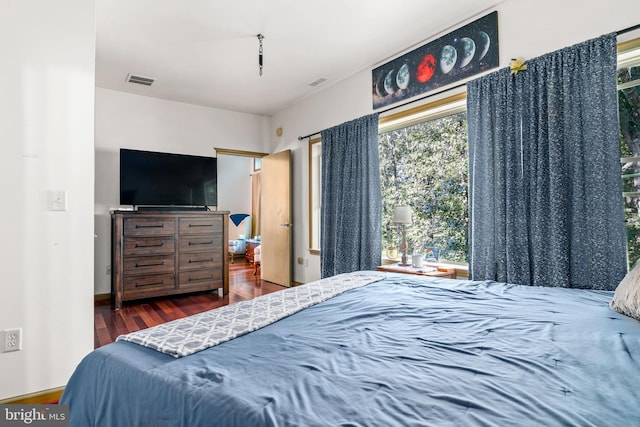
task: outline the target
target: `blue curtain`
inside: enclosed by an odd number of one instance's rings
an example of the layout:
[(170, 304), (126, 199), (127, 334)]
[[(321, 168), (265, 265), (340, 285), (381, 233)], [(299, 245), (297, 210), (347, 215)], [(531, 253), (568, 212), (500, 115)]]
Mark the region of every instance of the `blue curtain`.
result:
[(494, 280), (511, 283), (613, 290), (626, 273), (626, 239), (624, 226), (617, 110), (616, 75), (616, 36), (611, 34), (545, 55), (527, 62), (528, 69), (512, 76), (507, 68), (468, 83), (468, 112), (470, 195), (470, 275), (473, 280)]
[(321, 235), (320, 241), (321, 255), (321, 274), (323, 278), (337, 274), (361, 270), (375, 269), (381, 263), (381, 232), (382, 198), (381, 194), (378, 143), (378, 114), (373, 114), (321, 131), (322, 147)]

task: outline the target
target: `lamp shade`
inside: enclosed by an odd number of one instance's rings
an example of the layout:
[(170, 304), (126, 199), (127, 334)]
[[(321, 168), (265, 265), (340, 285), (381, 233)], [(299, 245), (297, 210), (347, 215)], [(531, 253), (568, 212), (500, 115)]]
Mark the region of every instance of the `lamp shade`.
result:
[(412, 224), (412, 214), (410, 206), (395, 206), (393, 213), (392, 222), (398, 224)]

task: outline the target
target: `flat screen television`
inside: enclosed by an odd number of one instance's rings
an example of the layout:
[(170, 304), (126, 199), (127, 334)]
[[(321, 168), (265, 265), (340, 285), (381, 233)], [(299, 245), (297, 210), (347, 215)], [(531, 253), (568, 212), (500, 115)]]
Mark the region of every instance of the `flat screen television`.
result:
[(126, 149), (120, 149), (120, 204), (141, 207), (201, 207), (217, 205), (217, 158), (209, 157), (164, 153)]

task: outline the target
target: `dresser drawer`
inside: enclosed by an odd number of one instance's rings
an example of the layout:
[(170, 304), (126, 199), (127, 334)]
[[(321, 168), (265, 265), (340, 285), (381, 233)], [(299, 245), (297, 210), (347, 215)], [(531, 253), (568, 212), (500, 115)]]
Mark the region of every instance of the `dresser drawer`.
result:
[(212, 269), (208, 269), (189, 271), (179, 273), (179, 284), (178, 286), (180, 289), (197, 288), (202, 290), (207, 289), (215, 289), (223, 287), (223, 277), (221, 268), (216, 268)]
[(206, 269), (218, 267), (222, 265), (222, 256), (220, 248), (216, 249), (217, 250), (206, 252), (180, 254), (179, 259), (179, 271), (189, 270)]
[(174, 272), (175, 264), (175, 259), (174, 255), (166, 255), (162, 256), (149, 256), (129, 257), (125, 257), (123, 262), (124, 266), (124, 275), (149, 274), (166, 273), (170, 273)]
[(123, 222), (123, 234), (126, 236), (142, 236), (173, 235), (175, 231), (175, 221), (173, 218), (155, 217), (148, 217), (144, 218), (140, 217), (134, 218), (125, 218)]
[(203, 218), (193, 217), (179, 217), (179, 235), (194, 234), (202, 234), (223, 233), (223, 222), (222, 217), (217, 216), (213, 217), (207, 217)]
[(162, 236), (158, 237), (125, 237), (123, 240), (123, 252), (124, 256), (139, 255), (171, 254), (175, 253), (175, 242), (173, 236)]
[(181, 237), (179, 244), (179, 250), (181, 253), (204, 252), (212, 252), (218, 250), (222, 243), (222, 236), (218, 233), (213, 235), (190, 235)]
[(149, 275), (129, 277), (125, 278), (123, 285), (125, 292), (134, 296), (136, 292), (141, 293), (145, 293), (157, 291), (163, 291), (170, 290), (175, 288), (175, 274), (158, 274), (156, 275)]

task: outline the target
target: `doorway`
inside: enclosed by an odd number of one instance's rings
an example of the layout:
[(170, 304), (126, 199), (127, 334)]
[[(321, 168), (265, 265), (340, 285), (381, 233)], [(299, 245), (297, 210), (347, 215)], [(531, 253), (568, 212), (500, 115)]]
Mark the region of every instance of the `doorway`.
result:
[[(229, 153), (225, 150), (217, 149), (218, 184), (218, 202), (217, 209), (229, 213), (228, 231), (230, 264), (252, 262), (251, 256), (246, 256), (247, 252), (259, 244), (260, 234), (260, 186), (255, 184), (260, 180), (260, 170), (255, 170), (255, 159), (260, 157), (252, 157), (255, 153), (238, 152), (234, 151)], [(262, 156), (263, 152), (256, 154)]]
[[(247, 194), (252, 194), (251, 208), (252, 224), (252, 230), (251, 237), (258, 239), (261, 246), (262, 258), (262, 263), (259, 270), (263, 279), (268, 281), (290, 287), (292, 280), (292, 264), (291, 177), (291, 154), (290, 150), (270, 155), (261, 153), (215, 148), (219, 159), (218, 168), (224, 169), (224, 158), (231, 162), (236, 161), (240, 158), (249, 159), (251, 166), (250, 189)], [(225, 181), (219, 176), (218, 183), (219, 199), (222, 203), (217, 207), (221, 210), (229, 210), (224, 204), (224, 196), (220, 200), (220, 193), (224, 191), (221, 187)], [(234, 189), (231, 194), (237, 198), (239, 193)], [(267, 242), (264, 239), (265, 232), (268, 236)]]

